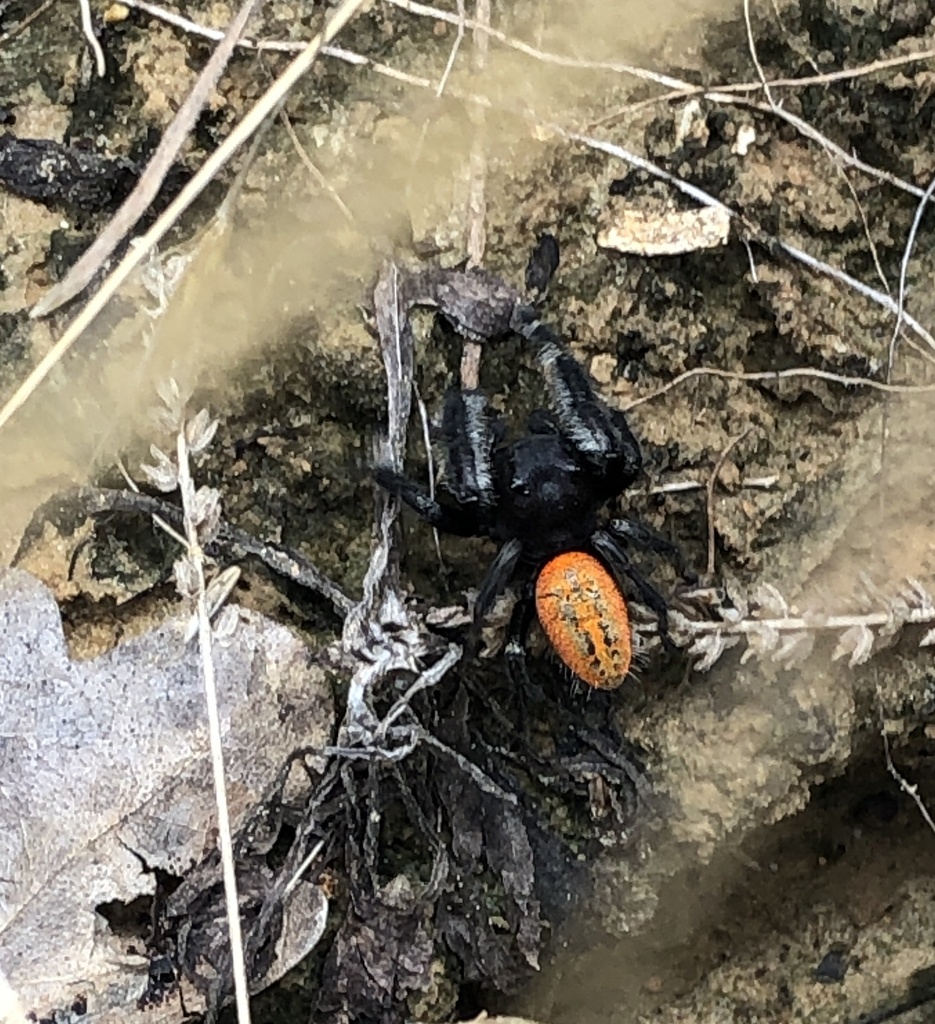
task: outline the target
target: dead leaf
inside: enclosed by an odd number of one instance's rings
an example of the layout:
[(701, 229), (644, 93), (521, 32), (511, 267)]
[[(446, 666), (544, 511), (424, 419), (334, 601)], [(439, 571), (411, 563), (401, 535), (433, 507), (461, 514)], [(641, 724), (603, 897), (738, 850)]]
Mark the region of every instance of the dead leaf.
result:
[[(155, 868), (182, 877), (215, 843), (215, 812), (197, 645), (184, 645), (185, 618), (181, 616), (91, 662), (69, 659), (58, 608), (49, 590), (25, 572), (13, 569), (0, 574), (0, 834), (0, 972), (26, 1011), (47, 1018), (82, 993), (95, 1020), (129, 1021), (137, 1012), (135, 1004), (149, 978), (146, 958), (128, 951), (132, 943), (112, 930), (106, 909), (155, 893)], [(303, 644), (286, 629), (240, 608), (239, 623), (226, 644), (215, 648), (231, 815), (235, 829), (256, 804), (294, 748), (328, 742), (333, 718), (330, 687)]]

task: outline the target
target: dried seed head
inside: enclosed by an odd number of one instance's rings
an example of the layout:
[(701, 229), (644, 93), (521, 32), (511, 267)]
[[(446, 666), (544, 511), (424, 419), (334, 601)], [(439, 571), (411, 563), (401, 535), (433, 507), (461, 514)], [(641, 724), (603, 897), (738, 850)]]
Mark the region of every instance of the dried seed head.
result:
[(141, 464), (140, 469), (152, 486), (165, 493), (173, 492), (178, 487), (178, 470), (173, 460), (153, 443), (150, 447), (150, 453), (153, 460), (153, 464)]
[(191, 508), (186, 511), (197, 532), (199, 540), (202, 544), (208, 544), (216, 538), (221, 513), (221, 502), (219, 490), (205, 486), (197, 489)]
[(186, 399), (182, 394), (177, 381), (171, 377), (157, 385), (157, 392), (163, 404), (161, 420), (163, 425), (167, 426), (172, 432), (176, 432), (182, 428), (184, 421), (184, 414)]
[(197, 596), (199, 588), (199, 580), (198, 567), (187, 553), (174, 562), (173, 571), (177, 590), (182, 597), (193, 599)]
[(217, 419), (212, 420), (207, 409), (201, 409), (198, 414), (185, 425), (186, 442), (189, 452), (194, 455), (200, 454), (209, 446), (215, 435), (219, 424)]
[(847, 656), (849, 667), (855, 667), (866, 662), (872, 654), (874, 643), (874, 635), (871, 629), (863, 624), (857, 624), (847, 629), (840, 637), (832, 655), (832, 660), (837, 661)]

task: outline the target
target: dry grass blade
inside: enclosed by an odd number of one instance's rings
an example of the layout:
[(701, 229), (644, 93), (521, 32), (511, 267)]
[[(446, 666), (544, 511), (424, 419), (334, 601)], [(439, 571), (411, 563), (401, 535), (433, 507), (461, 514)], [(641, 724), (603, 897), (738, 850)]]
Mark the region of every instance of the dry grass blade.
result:
[(226, 788), (218, 695), (213, 653), (212, 631), (205, 577), (205, 557), (200, 538), (197, 519), (198, 493), (191, 475), (188, 444), (184, 421), (178, 432), (176, 449), (179, 489), (185, 514), (184, 521), (187, 546), (186, 559), (192, 567), (194, 576), (198, 643), (207, 708), (212, 765), (218, 820), (218, 842), (220, 850), (238, 1020), (239, 1024), (250, 1024), (250, 1007), (231, 827)]
[(134, 189), (98, 237), (58, 284), (37, 303), (31, 312), (32, 317), (46, 316), (84, 290), (102, 265), (150, 206), (219, 80), (250, 17), (260, 0), (245, 0), (172, 121)]
[(334, 38), (364, 5), (365, 0), (343, 0), (325, 27), (290, 64), (221, 145), (212, 154), (152, 227), (127, 254), (53, 346), (0, 411), (0, 430), (22, 408), (35, 391), (101, 311), (135, 267), (145, 259), (152, 247), (158, 243), (216, 175), (277, 107), (282, 98), (309, 69), (325, 43)]
[[(468, 266), (475, 267), (482, 265), (486, 242), (486, 125), (485, 110), (472, 104), (470, 112), (473, 129), (473, 137), (470, 155), (469, 190), (466, 231), (467, 241)], [(476, 26), (474, 30), (474, 49), (473, 66), (476, 73), (481, 74), (486, 66), (488, 53), (488, 35), (490, 16), (490, 0), (476, 0)], [(460, 373), (462, 388), (478, 388), (482, 347), (474, 341), (465, 340), (463, 347)]]

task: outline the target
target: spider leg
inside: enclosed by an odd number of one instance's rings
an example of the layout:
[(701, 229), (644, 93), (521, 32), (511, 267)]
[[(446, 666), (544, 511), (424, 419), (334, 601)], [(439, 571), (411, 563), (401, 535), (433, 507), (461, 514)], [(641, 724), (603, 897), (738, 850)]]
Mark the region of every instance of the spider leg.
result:
[(509, 622), (504, 650), (504, 655), (508, 673), (513, 684), (532, 689), (526, 658), (526, 641), (529, 628), (535, 614), (535, 605), (532, 594), (534, 581), (534, 576), (526, 585), (516, 601)]
[(529, 434), (542, 435), (554, 435), (560, 433), (560, 428), (554, 417), (549, 411), (541, 409), (535, 409), (529, 415), (527, 421), (527, 431)]
[(657, 619), (660, 636), (667, 647), (673, 647), (668, 630), (668, 607), (663, 597), (631, 562), (619, 539), (602, 529), (595, 532), (591, 539), (595, 551), (602, 556), (610, 569), (620, 583), (624, 578), (630, 581), (636, 590), (641, 601), (648, 606)]
[(482, 536), (486, 534), (489, 515), (495, 503), (492, 467), (492, 454), (499, 424), (490, 409), (485, 395), (481, 391), (450, 388), (445, 397), (440, 432), (446, 451), (444, 488), (452, 497), (454, 503), (444, 504), (435, 499), (423, 488), (406, 477), (385, 466), (375, 466), (374, 477), (379, 485), (399, 498), (430, 524), (443, 532), (459, 536)]
[(446, 451), (445, 487), (460, 506), (475, 506), (487, 513), (497, 503), (493, 475), (493, 449), (500, 431), (499, 419), (490, 407), (486, 395), (478, 389), (462, 389), (451, 387), (445, 397), (440, 432)]
[(404, 475), (398, 473), (386, 466), (378, 465), (373, 470), (374, 478), (378, 485), (401, 500), (418, 514), (424, 520), (441, 531), (458, 536), (469, 537), (482, 535), (484, 531), (482, 523), (478, 519), (477, 510), (453, 505), (443, 505), (435, 499), (423, 488)]
[(587, 373), (569, 351), (561, 336), (552, 328), (540, 322), (533, 307), (517, 307), (513, 317), (513, 329), (531, 343), (551, 395), (557, 421), (562, 434), (593, 470), (597, 478), (607, 480), (608, 496), (619, 492), (637, 477), (642, 467), (642, 458), (638, 444), (622, 413), (609, 407), (597, 394)]
[(689, 583), (695, 584), (699, 581), (697, 575), (688, 566), (682, 552), (677, 546), (644, 524), (633, 519), (616, 519), (609, 522), (606, 527), (607, 532), (623, 542), (630, 542), (668, 560), (682, 579)]
[(522, 552), (522, 543), (516, 539), (511, 539), (500, 548), (490, 566), (481, 584), (475, 601), (473, 614), (475, 632), (479, 632), (484, 620), (489, 613), (498, 597), (506, 590), (512, 580)]

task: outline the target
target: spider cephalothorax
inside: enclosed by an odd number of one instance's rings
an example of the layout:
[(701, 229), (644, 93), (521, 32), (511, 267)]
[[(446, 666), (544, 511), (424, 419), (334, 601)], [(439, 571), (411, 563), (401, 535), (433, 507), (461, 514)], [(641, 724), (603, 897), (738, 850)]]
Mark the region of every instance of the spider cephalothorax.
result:
[(446, 395), (439, 429), (447, 460), (438, 501), (408, 478), (385, 467), (375, 468), (376, 481), (440, 530), (454, 535), (488, 537), (500, 546), (479, 588), (474, 609), (474, 626), (479, 627), (499, 595), (512, 585), (519, 595), (510, 623), (505, 655), (511, 669), (523, 670), (526, 635), (534, 610), (559, 657), (581, 680), (597, 688), (615, 688), (624, 681), (631, 663), (631, 630), (624, 590), (629, 585), (657, 617), (661, 634), (666, 635), (667, 615), (664, 599), (629, 560), (627, 545), (649, 548), (680, 561), (676, 549), (631, 519), (600, 519), (606, 505), (634, 482), (642, 468), (641, 452), (622, 412), (611, 408), (598, 396), (588, 376), (553, 329), (540, 322), (533, 307), (517, 305), (510, 326), (527, 341), (544, 376), (552, 409), (531, 414), (525, 436), (506, 444), (503, 423), (480, 390), (451, 388)]

